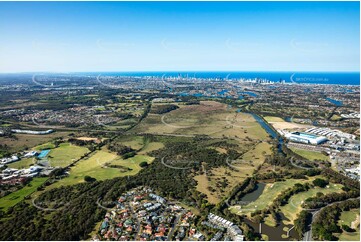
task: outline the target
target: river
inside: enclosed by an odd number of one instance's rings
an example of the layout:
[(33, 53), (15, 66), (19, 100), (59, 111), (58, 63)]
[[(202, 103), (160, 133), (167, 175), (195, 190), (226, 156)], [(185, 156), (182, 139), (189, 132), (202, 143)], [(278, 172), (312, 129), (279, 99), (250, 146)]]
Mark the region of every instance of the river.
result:
[(261, 126), (273, 139), (277, 139), (278, 143), (277, 148), (278, 146), (278, 151), (283, 154), (282, 147), (282, 145), (284, 142), (282, 137), (278, 135), (278, 133), (262, 118), (256, 114), (252, 113), (250, 113)]
[[(293, 238), (299, 241), (299, 238), (294, 230), (290, 231), (290, 238), (282, 238), (281, 235), (287, 233), (282, 229), (285, 227), (282, 223), (274, 228), (263, 223), (261, 227), (262, 227), (262, 233), (268, 236), (269, 240), (274, 241), (287, 241)], [(282, 137), (278, 135), (278, 133), (262, 118), (256, 114), (250, 113), (261, 126), (273, 139), (277, 139), (278, 143), (278, 151), (283, 154), (282, 147), (283, 142), (284, 142)], [(259, 183), (256, 189), (250, 193), (245, 195), (240, 201), (244, 201), (251, 202), (257, 200), (262, 193), (264, 189), (266, 184), (262, 183)], [(257, 224), (248, 219), (244, 219), (245, 222), (252, 227), (255, 231), (259, 233), (259, 224)], [(281, 212), (281, 221), (285, 220), (287, 219)]]

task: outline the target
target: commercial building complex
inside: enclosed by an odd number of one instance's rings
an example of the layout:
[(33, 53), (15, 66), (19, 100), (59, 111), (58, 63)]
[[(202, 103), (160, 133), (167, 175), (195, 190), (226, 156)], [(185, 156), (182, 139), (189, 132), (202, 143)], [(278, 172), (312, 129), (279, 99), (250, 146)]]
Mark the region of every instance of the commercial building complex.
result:
[(323, 136), (318, 136), (311, 134), (300, 132), (295, 132), (291, 133), (285, 134), (285, 137), (291, 141), (302, 143), (309, 144), (317, 145), (327, 141), (327, 138)]

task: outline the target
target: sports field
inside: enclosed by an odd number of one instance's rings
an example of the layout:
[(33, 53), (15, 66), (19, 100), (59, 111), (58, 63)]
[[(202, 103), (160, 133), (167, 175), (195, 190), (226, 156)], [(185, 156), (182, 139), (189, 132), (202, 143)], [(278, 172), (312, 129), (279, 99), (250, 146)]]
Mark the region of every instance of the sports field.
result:
[(277, 196), (281, 194), (289, 188), (293, 187), (295, 183), (303, 183), (310, 182), (310, 180), (292, 179), (288, 179), (285, 181), (281, 181), (273, 183), (268, 183), (262, 193), (259, 197), (258, 199), (243, 206), (238, 205), (236, 206), (232, 206), (230, 209), (232, 212), (240, 215), (245, 214), (249, 214), (257, 210), (261, 210), (271, 205), (274, 200)]
[(302, 211), (302, 203), (308, 198), (316, 196), (316, 194), (320, 192), (324, 194), (334, 193), (339, 192), (343, 192), (342, 187), (342, 185), (338, 184), (329, 184), (328, 186), (324, 188), (317, 187), (307, 190), (309, 191), (299, 193), (294, 195), (289, 199), (289, 203), (287, 205), (279, 207), (281, 211), (289, 221), (283, 220), (284, 224), (293, 224), (293, 221), (297, 218), (298, 214)]
[(338, 223), (340, 226), (344, 224), (350, 227), (351, 228), (357, 230), (354, 232), (348, 232), (344, 231), (340, 234), (337, 235), (340, 241), (360, 241), (360, 209), (353, 209), (349, 211), (344, 211), (342, 212), (339, 220)]
[[(48, 161), (50, 166), (57, 167), (65, 167), (73, 162), (73, 161), (79, 159), (83, 155), (88, 152), (89, 152), (88, 148), (79, 146), (73, 145), (69, 143), (62, 143), (55, 149), (52, 143), (47, 143), (33, 148), (32, 150), (40, 151), (44, 148), (52, 148), (48, 154), (45, 159)], [(32, 165), (36, 164), (37, 161), (34, 156), (30, 158), (23, 158), (19, 161), (8, 164), (9, 167), (18, 169), (27, 168)]]
[(52, 149), (48, 155), (48, 159), (50, 163), (51, 166), (55, 167), (59, 166), (61, 167), (65, 167), (70, 164), (74, 161), (78, 159), (83, 155), (88, 152), (89, 152), (89, 148), (73, 145), (70, 143), (61, 143), (58, 148)]
[(339, 221), (339, 225), (345, 224), (346, 225), (352, 228), (357, 228), (357, 227), (360, 223), (360, 218), (359, 213), (360, 215), (360, 209), (353, 209), (349, 211), (343, 211), (341, 214)]

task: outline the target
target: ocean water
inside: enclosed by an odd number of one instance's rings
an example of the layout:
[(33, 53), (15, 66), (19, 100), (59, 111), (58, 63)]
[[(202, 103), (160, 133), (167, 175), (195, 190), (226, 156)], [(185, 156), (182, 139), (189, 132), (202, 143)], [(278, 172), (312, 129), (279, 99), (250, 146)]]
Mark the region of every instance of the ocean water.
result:
[[(229, 79), (250, 78), (252, 79), (257, 78), (270, 80), (275, 81), (285, 80), (286, 83), (290, 83), (321, 84), (355, 85), (360, 85), (360, 72), (195, 72), (188, 71), (190, 72), (181, 71), (183, 72), (112, 72), (98, 73), (103, 75), (122, 76), (154, 76), (175, 77), (179, 76), (186, 77), (215, 78), (224, 79), (222, 80)], [(96, 74), (94, 73), (87, 73), (90, 74)]]

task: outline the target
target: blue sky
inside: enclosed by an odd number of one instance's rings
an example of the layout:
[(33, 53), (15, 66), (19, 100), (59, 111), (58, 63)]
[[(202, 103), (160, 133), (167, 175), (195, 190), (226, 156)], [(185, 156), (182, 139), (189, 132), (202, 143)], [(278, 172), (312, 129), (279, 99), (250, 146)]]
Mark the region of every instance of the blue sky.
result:
[(360, 61), (360, 2), (11, 2), (0, 2), (0, 72), (53, 71), (58, 72), (99, 71), (258, 71), (359, 71)]

